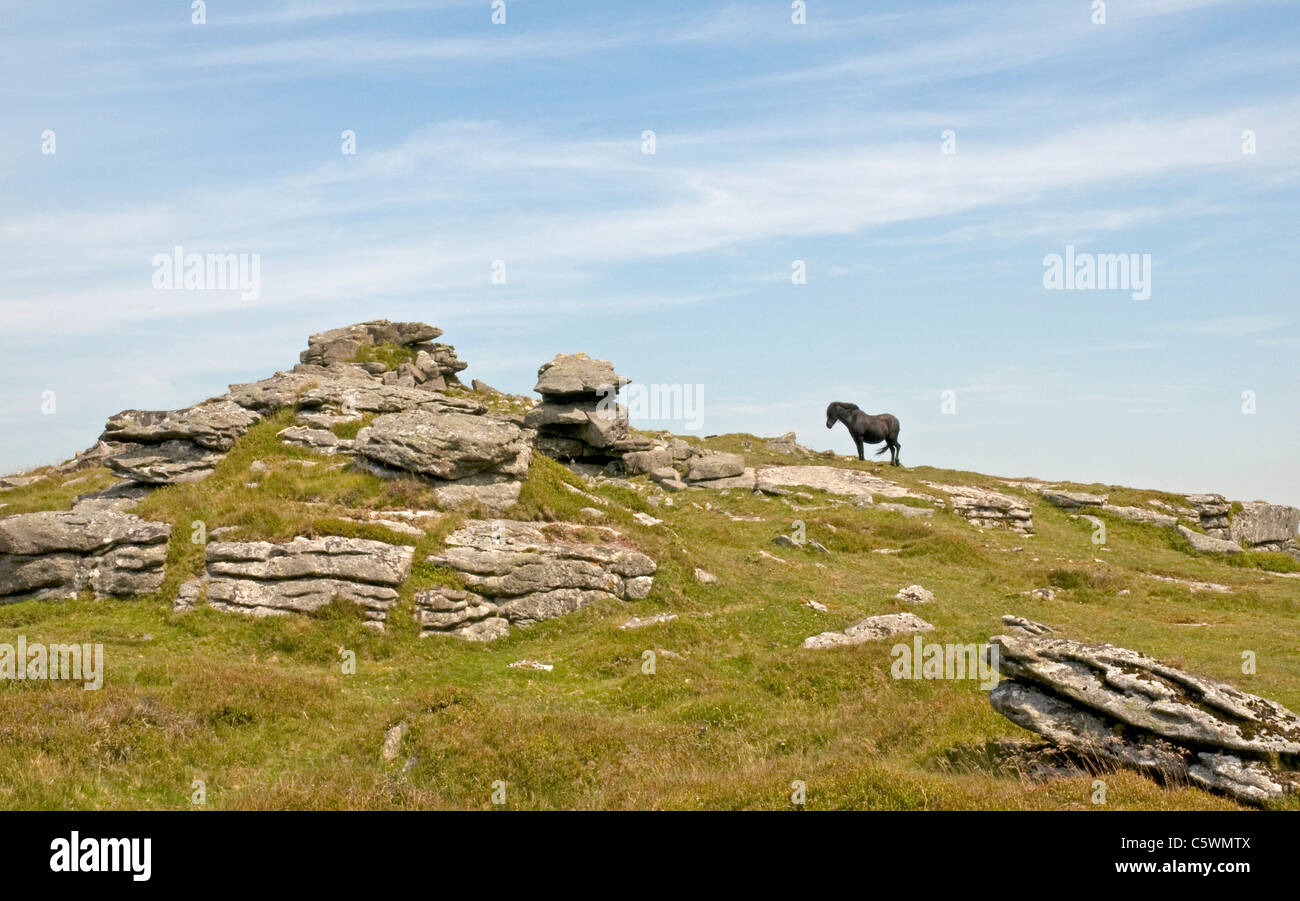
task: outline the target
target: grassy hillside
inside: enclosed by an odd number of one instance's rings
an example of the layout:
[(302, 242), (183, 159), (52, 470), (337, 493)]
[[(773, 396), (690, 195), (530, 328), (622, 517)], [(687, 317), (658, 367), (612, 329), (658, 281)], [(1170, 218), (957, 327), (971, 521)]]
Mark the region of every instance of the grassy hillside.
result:
[[(685, 491), (654, 507), (628, 485), (606, 484), (577, 493), (581, 480), (548, 459), (536, 459), (515, 516), (581, 520), (593, 506), (660, 565), (648, 600), (601, 603), (486, 644), (416, 636), (411, 595), (416, 588), (456, 577), (420, 563), (381, 635), (365, 627), (356, 612), (338, 605), (315, 617), (249, 618), (202, 609), (173, 614), (174, 589), (202, 567), (202, 547), (190, 541), (195, 520), (226, 538), (283, 540), (296, 535), (344, 534), (409, 543), (409, 538), (341, 518), (362, 509), (432, 506), (417, 482), (387, 482), (274, 440), (290, 413), (253, 427), (208, 480), (160, 489), (141, 503), (141, 516), (173, 522), (167, 581), (157, 596), (133, 600), (28, 601), (0, 607), (0, 640), (103, 642), (107, 673), (102, 691), (49, 681), (0, 683), (0, 808), (191, 808), (194, 779), (205, 782), (207, 808), (489, 808), (495, 781), (505, 781), (507, 808), (791, 808), (792, 781), (806, 782), (808, 809), (1094, 808), (1087, 777), (1032, 784), (996, 762), (990, 742), (1032, 737), (995, 713), (976, 681), (901, 681), (890, 678), (890, 640), (819, 652), (799, 648), (803, 638), (880, 613), (912, 610), (937, 626), (927, 642), (984, 642), (1008, 612), (1047, 622), (1069, 637), (1117, 643), (1300, 709), (1300, 581), (1280, 572), (1300, 568), (1281, 555), (1198, 556), (1168, 529), (1108, 519), (1108, 543), (1096, 548), (1089, 524), (988, 476), (928, 468), (900, 469), (843, 459), (810, 461), (867, 469), (927, 493), (920, 480), (983, 485), (1032, 499), (1036, 537), (978, 528), (944, 510), (924, 520), (819, 495), (772, 498), (741, 491)], [(1228, 809), (1234, 803), (1192, 788), (1163, 788), (1135, 774), (1107, 774), (1107, 809)], [(68, 507), (76, 495), (109, 484), (107, 471), (93, 470), (0, 493), (4, 514)], [(772, 545), (797, 519), (830, 553)], [(421, 561), (465, 515), (443, 516), (419, 543)], [(893, 597), (915, 582), (935, 592), (936, 603), (910, 608)], [(380, 759), (385, 732), (401, 722), (408, 726), (394, 760)], [(763, 446), (750, 436), (728, 435), (702, 442), (721, 451)], [(620, 631), (628, 617), (676, 612), (670, 624)], [(1224, 584), (1231, 592), (1195, 591), (1152, 574)], [(1163, 495), (1105, 486), (1117, 504)], [(524, 657), (555, 665), (550, 673), (507, 668)], [(1257, 654), (1258, 674), (1242, 675), (1241, 654)], [(750, 464), (793, 461), (747, 449)], [(1059, 588), (1052, 601), (1023, 594), (1045, 585)], [(356, 674), (343, 673), (344, 651), (355, 652)], [(717, 575), (716, 585), (695, 580), (697, 566)], [(654, 674), (642, 672), (645, 651), (656, 651)], [(637, 523), (637, 510), (662, 519), (660, 526)], [(248, 468), (259, 459), (271, 472), (257, 476)]]

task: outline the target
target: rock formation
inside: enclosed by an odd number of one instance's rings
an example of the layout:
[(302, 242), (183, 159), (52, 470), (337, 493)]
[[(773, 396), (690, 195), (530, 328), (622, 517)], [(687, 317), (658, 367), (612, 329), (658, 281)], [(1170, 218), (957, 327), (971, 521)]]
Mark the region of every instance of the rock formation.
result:
[(239, 437), (262, 417), (227, 399), (220, 399), (175, 411), (126, 410), (109, 419), (99, 440), (113, 447), (113, 454), (103, 460), (108, 467), (131, 481), (155, 485), (192, 481), (206, 477)]
[(949, 494), (949, 504), (952, 510), (982, 528), (1005, 526), (1013, 531), (1028, 535), (1033, 533), (1032, 509), (1026, 500), (979, 487), (948, 485), (925, 482), (928, 486)]
[(1229, 538), (1230, 530), (1229, 518), (1231, 506), (1221, 494), (1194, 494), (1187, 496), (1187, 500), (1194, 510), (1205, 533), (1214, 538), (1223, 539)]
[(360, 604), (367, 622), (381, 625), (410, 571), (415, 548), (364, 539), (329, 537), (311, 539), (300, 536), (287, 543), (256, 542), (210, 542), (205, 549), (205, 575), (182, 585), (175, 605), (179, 610), (192, 606), (205, 592), (208, 605), (219, 610), (260, 615), (315, 612), (336, 598)]
[(1004, 679), (990, 694), (991, 705), (1010, 720), (1079, 755), (1113, 765), (1134, 769), (1167, 782), (1193, 783), (1249, 803), (1260, 803), (1300, 790), (1300, 717), (1280, 705), (1219, 682), (1188, 674), (1131, 650), (1043, 636), (1000, 635), (992, 638), (987, 656)]
[(393, 371), (381, 363), (377, 368), (370, 368), (371, 364), (361, 364), (386, 383), (409, 387), (421, 385), (433, 390), (442, 390), (451, 385), (461, 385), (456, 374), (468, 366), (457, 358), (454, 348), (449, 345), (429, 343), (443, 334), (441, 329), (419, 322), (391, 322), (387, 320), (374, 320), (324, 332), (309, 337), (309, 347), (299, 355), (302, 364), (326, 367), (332, 364), (353, 362), (369, 347), (381, 345), (396, 345), (406, 348), (413, 359), (403, 362)]
[(630, 380), (616, 373), (609, 362), (593, 359), (582, 353), (559, 355), (539, 368), (534, 391), (542, 395), (542, 402), (525, 416), (524, 426), (537, 431), (536, 446), (539, 452), (558, 460), (600, 462), (621, 458), (625, 453), (651, 449), (651, 442), (631, 436), (627, 408), (617, 403), (617, 394)]
[(1297, 531), (1300, 527), (1300, 509), (1288, 506), (1256, 502), (1245, 504), (1241, 510), (1232, 515), (1229, 530), (1230, 539), (1252, 549), (1286, 552), (1300, 561), (1300, 541), (1297, 537)]
[(381, 415), (358, 433), (352, 447), (359, 463), (385, 477), (409, 472), (432, 481), (441, 506), (457, 506), (466, 502), (478, 502), (488, 513), (500, 512), (517, 500), (531, 460), (531, 432), (505, 420), (459, 412), (425, 410)]
[(599, 599), (644, 599), (651, 589), (656, 565), (650, 557), (626, 546), (622, 534), (610, 528), (562, 523), (538, 523), (501, 520), (472, 520), (446, 538), (447, 550), (429, 558), (429, 562), (454, 570), (464, 582), (465, 590), (438, 586), (416, 592), (417, 619), (425, 635), (445, 633), (482, 641), (508, 634), (510, 624), (525, 625), (568, 613)]
[(107, 510), (82, 510), (19, 514), (0, 519), (0, 603), (30, 598), (68, 598), (87, 588), (98, 597), (148, 594), (161, 588), (171, 524), (145, 521), (134, 515)]

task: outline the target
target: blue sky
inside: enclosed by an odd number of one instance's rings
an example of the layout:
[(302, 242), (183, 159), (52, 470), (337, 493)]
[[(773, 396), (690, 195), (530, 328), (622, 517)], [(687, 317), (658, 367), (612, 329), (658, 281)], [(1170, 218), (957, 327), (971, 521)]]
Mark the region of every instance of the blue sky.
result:
[[(826, 402), (844, 399), (901, 418), (903, 461), (1001, 474), (1104, 482), (1300, 503), (1300, 322), (1295, 248), (1300, 241), (1300, 10), (1293, 1), (1111, 0), (1099, 26), (1088, 0), (1013, 3), (807, 2), (807, 24), (793, 25), (790, 2), (506, 2), (506, 24), (492, 25), (491, 2), (209, 2), (198, 26), (187, 2), (61, 3), (6, 2), (0, 87), (0, 325), (0, 472), (63, 459), (94, 441), (106, 417), (123, 408), (178, 408), (293, 364), (309, 333), (368, 318), (419, 319), (441, 326), (474, 376), (506, 390), (529, 392), (538, 366), (558, 352), (588, 351), (639, 383), (703, 385), (703, 433), (796, 431), (803, 444), (852, 452), (847, 432), (824, 430)], [(260, 254), (261, 296), (248, 301), (235, 292), (153, 290), (153, 256), (179, 245), (191, 252)], [(1069, 245), (1081, 252), (1151, 254), (1151, 298), (1136, 302), (1127, 291), (1045, 291), (1043, 258)], [(505, 260), (507, 284), (491, 284), (492, 261)], [(807, 284), (791, 284), (792, 261), (806, 262)], [(341, 153), (343, 130), (356, 132), (356, 155)], [(55, 391), (56, 413), (42, 414), (42, 392)], [(942, 153), (943, 131), (956, 132), (956, 153)], [(44, 131), (55, 131), (56, 153), (41, 153)], [(655, 154), (641, 152), (644, 130), (655, 131)], [(1255, 392), (1255, 414), (1242, 413), (1243, 391)], [(1255, 132), (1256, 153), (1242, 153), (1244, 131)], [(943, 413), (943, 391), (955, 392), (956, 413)]]

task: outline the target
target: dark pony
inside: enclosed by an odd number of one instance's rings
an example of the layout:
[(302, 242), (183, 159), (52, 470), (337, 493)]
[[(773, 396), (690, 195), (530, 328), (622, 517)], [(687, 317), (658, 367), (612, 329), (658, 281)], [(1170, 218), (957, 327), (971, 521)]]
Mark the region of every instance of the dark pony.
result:
[(841, 402), (832, 402), (827, 409), (827, 428), (831, 430), (837, 421), (844, 423), (856, 445), (859, 459), (865, 460), (863, 444), (886, 443), (877, 453), (882, 455), (887, 449), (891, 454), (891, 465), (901, 465), (899, 458), (900, 444), (898, 438), (900, 427), (898, 419), (891, 414), (870, 415), (861, 410), (856, 404)]

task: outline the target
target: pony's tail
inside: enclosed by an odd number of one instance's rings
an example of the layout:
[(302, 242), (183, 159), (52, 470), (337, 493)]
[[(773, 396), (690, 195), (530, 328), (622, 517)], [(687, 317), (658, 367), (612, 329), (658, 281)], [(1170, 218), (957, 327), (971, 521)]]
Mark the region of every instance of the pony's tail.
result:
[(887, 442), (881, 449), (874, 453), (878, 456), (883, 454), (889, 450), (889, 446)]

